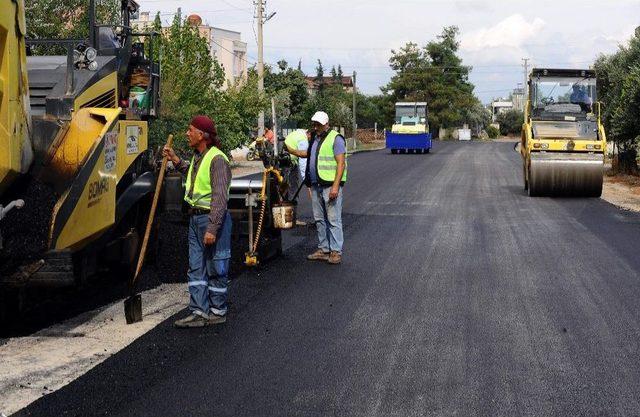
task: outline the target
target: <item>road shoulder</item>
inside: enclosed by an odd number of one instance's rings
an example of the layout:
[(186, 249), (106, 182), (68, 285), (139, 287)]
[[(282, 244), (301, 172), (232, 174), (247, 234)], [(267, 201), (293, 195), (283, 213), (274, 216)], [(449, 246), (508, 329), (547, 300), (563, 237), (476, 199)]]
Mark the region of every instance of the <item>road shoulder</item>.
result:
[(640, 177), (625, 175), (617, 175), (613, 176), (605, 175), (603, 188), (602, 199), (622, 209), (640, 212)]

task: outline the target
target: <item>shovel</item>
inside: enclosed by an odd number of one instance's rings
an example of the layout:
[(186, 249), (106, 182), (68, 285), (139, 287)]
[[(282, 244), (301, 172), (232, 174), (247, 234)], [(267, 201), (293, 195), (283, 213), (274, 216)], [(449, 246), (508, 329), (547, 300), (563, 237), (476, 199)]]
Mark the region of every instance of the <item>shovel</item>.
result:
[[(165, 173), (168, 157), (164, 155), (157, 181), (151, 209), (148, 220), (135, 272), (129, 283), (129, 291), (130, 295), (124, 302), (124, 306), (126, 323), (130, 324), (142, 321), (142, 310), (141, 295), (135, 293), (135, 284), (143, 263), (149, 238), (155, 215), (157, 204)], [(167, 141), (167, 146), (171, 148), (173, 140), (173, 135), (169, 134)]]

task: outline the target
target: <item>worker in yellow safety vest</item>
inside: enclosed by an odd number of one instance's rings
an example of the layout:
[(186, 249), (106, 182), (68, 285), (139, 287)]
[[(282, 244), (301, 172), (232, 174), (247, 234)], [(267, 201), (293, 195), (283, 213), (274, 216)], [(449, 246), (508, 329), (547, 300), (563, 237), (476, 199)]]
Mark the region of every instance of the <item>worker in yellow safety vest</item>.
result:
[(170, 159), (178, 171), (186, 175), (186, 189), (184, 199), (189, 207), (190, 218), (188, 235), (189, 253), (188, 285), (190, 296), (190, 315), (175, 322), (175, 326), (179, 328), (201, 327), (225, 322), (228, 308), (227, 297), (229, 263), (231, 255), (231, 240), (232, 220), (227, 208), (228, 195), (231, 179), (231, 171), (228, 158), (220, 149), (221, 145), (214, 122), (206, 116), (196, 116), (192, 120), (186, 133), (189, 145), (195, 152), (190, 162), (184, 161), (176, 155), (173, 149), (165, 146), (163, 154)]
[(310, 260), (326, 261), (332, 264), (341, 264), (344, 239), (342, 225), (342, 200), (343, 188), (347, 178), (346, 143), (344, 137), (330, 128), (328, 115), (324, 112), (320, 111), (314, 114), (311, 120), (314, 132), (310, 141), (308, 151), (297, 150), (287, 146), (290, 153), (299, 157), (308, 159), (305, 174), (306, 184), (311, 187), (313, 213), (319, 240), (318, 249), (306, 258)]
[[(295, 193), (298, 188), (305, 178), (306, 172), (307, 158), (301, 158), (291, 153), (291, 160), (293, 167), (293, 171), (291, 172), (289, 181), (291, 194)], [(288, 134), (285, 138), (284, 144), (287, 149), (292, 149), (298, 151), (305, 151), (308, 149), (310, 134), (306, 129), (297, 129)]]

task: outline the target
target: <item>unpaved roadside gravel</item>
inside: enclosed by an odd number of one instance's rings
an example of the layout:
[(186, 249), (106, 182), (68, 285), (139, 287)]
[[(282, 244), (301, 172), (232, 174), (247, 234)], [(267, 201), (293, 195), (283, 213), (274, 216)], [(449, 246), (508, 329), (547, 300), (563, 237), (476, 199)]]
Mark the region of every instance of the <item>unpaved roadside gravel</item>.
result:
[(604, 182), (602, 198), (612, 204), (623, 209), (640, 212), (640, 177), (619, 175), (617, 176), (610, 176), (606, 175), (604, 178)]

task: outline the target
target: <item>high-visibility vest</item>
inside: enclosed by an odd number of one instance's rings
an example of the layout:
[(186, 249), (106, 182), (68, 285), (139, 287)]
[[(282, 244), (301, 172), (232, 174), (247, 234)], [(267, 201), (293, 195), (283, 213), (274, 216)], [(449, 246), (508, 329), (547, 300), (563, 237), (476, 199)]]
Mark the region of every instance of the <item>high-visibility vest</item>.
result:
[(227, 164), (229, 163), (227, 156), (215, 146), (207, 150), (200, 163), (195, 179), (191, 197), (189, 194), (191, 186), (195, 156), (191, 158), (191, 163), (187, 174), (185, 195), (184, 199), (191, 207), (208, 210), (211, 206), (212, 193), (211, 184), (211, 163), (214, 157), (219, 156), (223, 157)]
[[(331, 130), (324, 139), (321, 140), (319, 144), (319, 150), (317, 154), (316, 166), (318, 179), (321, 184), (328, 185), (332, 184), (335, 178), (337, 170), (337, 161), (335, 160), (334, 145), (335, 140), (339, 133), (334, 130)], [(345, 165), (341, 180), (341, 184), (345, 184), (347, 177), (347, 173), (346, 152), (345, 154)]]
[[(287, 135), (285, 139), (285, 145), (289, 148), (296, 149), (294, 150), (299, 150), (299, 143), (302, 141), (308, 141), (306, 134), (304, 130), (295, 130)], [(298, 157), (292, 154), (291, 155), (291, 162), (297, 165), (298, 161)]]

